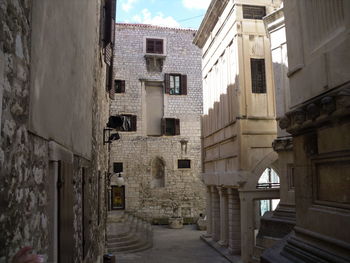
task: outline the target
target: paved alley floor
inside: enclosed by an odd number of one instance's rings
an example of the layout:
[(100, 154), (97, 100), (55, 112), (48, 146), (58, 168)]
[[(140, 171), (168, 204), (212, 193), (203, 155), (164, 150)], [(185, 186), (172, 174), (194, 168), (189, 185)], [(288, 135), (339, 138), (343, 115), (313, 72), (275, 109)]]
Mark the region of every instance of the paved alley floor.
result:
[(119, 263), (229, 263), (229, 261), (223, 257), (200, 239), (200, 235), (206, 232), (196, 230), (195, 225), (188, 225), (181, 229), (170, 229), (166, 226), (153, 226), (154, 230), (154, 241), (153, 248), (140, 252), (132, 254), (120, 254), (116, 255), (116, 262)]

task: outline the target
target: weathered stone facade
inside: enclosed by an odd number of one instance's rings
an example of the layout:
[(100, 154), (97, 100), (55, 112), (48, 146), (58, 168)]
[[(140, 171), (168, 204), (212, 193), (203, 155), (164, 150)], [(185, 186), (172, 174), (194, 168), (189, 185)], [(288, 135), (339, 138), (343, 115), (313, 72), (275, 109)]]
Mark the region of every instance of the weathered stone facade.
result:
[(271, 145), (277, 134), (276, 107), (270, 43), (265, 30), (262, 18), (278, 8), (281, 1), (258, 0), (254, 1), (244, 0), (212, 0), (210, 5), (193, 42), (202, 49), (202, 58), (204, 110), (202, 121), (203, 149), (203, 178), (208, 190), (207, 209), (211, 224), (204, 239), (215, 247), (219, 247), (229, 255), (234, 263), (240, 255), (242, 262), (253, 262), (259, 259), (254, 252), (256, 241), (256, 234), (259, 228), (261, 208), (260, 200), (266, 200), (279, 199), (279, 183), (270, 181), (263, 188), (259, 184), (263, 174), (270, 173), (276, 166), (277, 155)]
[[(0, 262), (10, 262), (11, 258), (19, 248), (27, 245), (32, 246), (35, 252), (46, 256), (50, 262), (57, 262), (57, 249), (58, 199), (56, 187), (59, 162), (66, 162), (73, 168), (69, 170), (72, 200), (72, 259), (76, 262), (95, 262), (104, 251), (105, 207), (104, 191), (105, 185), (104, 175), (108, 170), (107, 146), (103, 145), (103, 129), (108, 119), (109, 103), (108, 95), (105, 90), (105, 69), (100, 44), (100, 13), (101, 1), (91, 1), (80, 3), (73, 7), (70, 1), (57, 3), (41, 1), (29, 1), (9, 0), (0, 2), (0, 107), (0, 205)], [(86, 233), (84, 239), (90, 241), (83, 254), (82, 167), (86, 167), (90, 189), (84, 193), (85, 202), (90, 208), (87, 215), (90, 221), (85, 227)], [(50, 12), (61, 15), (60, 19), (55, 19)], [(77, 52), (71, 53), (74, 44)], [(67, 29), (72, 30), (73, 34), (67, 34)], [(85, 19), (90, 24), (80, 23)], [(68, 41), (63, 43), (60, 39)]]
[[(202, 95), (200, 51), (192, 42), (195, 31), (191, 30), (167, 28), (147, 25), (117, 24), (116, 29), (115, 70), (115, 79), (125, 80), (125, 93), (115, 93), (115, 99), (111, 105), (110, 115), (125, 114), (137, 115), (137, 131), (119, 132), (121, 139), (112, 143), (111, 156), (111, 167), (115, 161), (123, 163), (123, 176), (126, 182), (126, 210), (131, 211), (159, 223), (166, 223), (168, 217), (180, 215), (192, 222), (204, 209), (205, 195), (203, 185), (200, 179), (201, 163), (200, 118), (202, 111)], [(170, 136), (159, 135), (155, 136), (148, 136), (151, 123), (147, 121), (151, 113), (160, 112), (162, 118), (176, 118), (180, 120), (180, 135)], [(187, 74), (187, 95), (175, 95), (165, 94), (164, 77), (165, 73)], [(161, 62), (155, 62), (156, 67), (150, 67), (150, 63), (154, 63), (152, 56), (145, 58), (145, 44), (146, 38), (164, 39), (164, 56), (157, 57)], [(159, 89), (160, 105), (152, 111), (148, 109), (154, 105), (147, 104), (148, 87)], [(191, 161), (190, 168), (178, 169), (178, 159), (186, 159)], [(161, 174), (164, 169), (163, 175), (153, 176), (156, 164), (161, 164)], [(154, 129), (160, 129), (161, 122), (156, 122)]]

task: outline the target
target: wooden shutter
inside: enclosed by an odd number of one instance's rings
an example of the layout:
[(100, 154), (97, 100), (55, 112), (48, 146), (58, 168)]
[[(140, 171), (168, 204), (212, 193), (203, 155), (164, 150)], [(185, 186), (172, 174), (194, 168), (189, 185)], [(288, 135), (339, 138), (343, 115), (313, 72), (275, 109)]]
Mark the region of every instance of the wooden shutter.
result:
[(105, 0), (104, 13), (104, 33), (103, 37), (104, 47), (111, 43), (114, 43), (115, 27), (115, 16), (116, 0)]
[(125, 80), (121, 80), (120, 87), (120, 93), (125, 93)]
[(137, 129), (137, 116), (135, 115), (131, 115), (133, 116), (130, 116), (131, 127), (130, 131), (136, 131)]
[(166, 134), (166, 119), (162, 118), (161, 121), (161, 134), (164, 135)]
[(179, 119), (175, 119), (175, 135), (180, 135), (180, 120)]
[(71, 163), (59, 161), (58, 166), (58, 180), (57, 184), (58, 192), (58, 253), (58, 262), (62, 263), (67, 262), (73, 262), (74, 251), (73, 234), (73, 223), (74, 219), (73, 214), (73, 167)]
[(183, 95), (187, 95), (187, 75), (181, 75), (181, 94)]
[(105, 77), (108, 77), (107, 81), (108, 85), (107, 90), (108, 90), (110, 99), (114, 99), (115, 92), (115, 88), (113, 86), (113, 78), (114, 80), (113, 73), (113, 63), (112, 65), (108, 67), (108, 71), (109, 71), (107, 76)]
[(165, 78), (164, 82), (165, 88), (165, 93), (168, 94), (170, 93), (170, 74), (166, 74), (168, 73), (164, 74)]

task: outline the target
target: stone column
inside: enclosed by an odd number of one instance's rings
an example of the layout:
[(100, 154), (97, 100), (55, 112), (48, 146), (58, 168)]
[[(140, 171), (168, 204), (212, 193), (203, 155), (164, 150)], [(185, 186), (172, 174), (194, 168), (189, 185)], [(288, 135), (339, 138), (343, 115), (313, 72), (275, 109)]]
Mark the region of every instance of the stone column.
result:
[(228, 241), (229, 248), (229, 252), (232, 254), (240, 254), (241, 252), (241, 226), (240, 203), (238, 191), (239, 190), (235, 189), (229, 188), (227, 192), (228, 194), (228, 206), (229, 236)]
[(219, 195), (216, 186), (211, 186), (212, 205), (211, 204), (212, 210), (212, 239), (215, 241), (219, 241), (220, 235), (220, 208)]
[(211, 237), (212, 235), (212, 214), (213, 216), (212, 209), (212, 199), (211, 186), (207, 186), (206, 188), (207, 190), (207, 195), (206, 210), (206, 214), (207, 228), (207, 232), (206, 237)]
[(218, 187), (219, 194), (220, 198), (220, 239), (219, 244), (226, 247), (228, 244), (228, 210), (227, 193), (227, 189), (223, 187)]

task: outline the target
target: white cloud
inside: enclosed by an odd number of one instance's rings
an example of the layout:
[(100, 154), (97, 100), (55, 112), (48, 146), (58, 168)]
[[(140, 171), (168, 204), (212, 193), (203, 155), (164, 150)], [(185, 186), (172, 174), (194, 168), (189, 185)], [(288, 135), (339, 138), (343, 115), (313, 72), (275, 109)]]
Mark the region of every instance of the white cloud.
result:
[(211, 1), (212, 0), (182, 0), (182, 2), (185, 8), (192, 9), (207, 9)]
[(122, 3), (122, 9), (126, 12), (127, 12), (131, 9), (133, 8), (133, 4), (134, 4), (139, 0), (126, 0), (126, 2)]
[(173, 17), (169, 16), (165, 17), (163, 13), (159, 12), (154, 16), (152, 16), (151, 12), (147, 9), (143, 9), (141, 13), (143, 14), (139, 15), (136, 15), (132, 18), (134, 22), (146, 24), (156, 25), (160, 26), (173, 27), (180, 27), (180, 25)]

